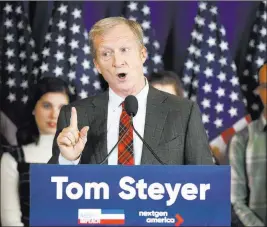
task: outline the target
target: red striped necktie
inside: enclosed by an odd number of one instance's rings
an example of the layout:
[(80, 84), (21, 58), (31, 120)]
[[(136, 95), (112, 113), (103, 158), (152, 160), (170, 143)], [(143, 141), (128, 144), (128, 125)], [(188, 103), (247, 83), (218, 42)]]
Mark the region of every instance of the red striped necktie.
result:
[[(119, 139), (123, 137), (123, 138), (118, 145), (118, 165), (134, 165), (133, 143), (133, 128), (131, 124), (131, 119), (130, 117), (125, 110), (124, 101), (122, 104), (122, 112), (120, 117), (119, 134)], [(126, 135), (125, 133), (126, 131)]]

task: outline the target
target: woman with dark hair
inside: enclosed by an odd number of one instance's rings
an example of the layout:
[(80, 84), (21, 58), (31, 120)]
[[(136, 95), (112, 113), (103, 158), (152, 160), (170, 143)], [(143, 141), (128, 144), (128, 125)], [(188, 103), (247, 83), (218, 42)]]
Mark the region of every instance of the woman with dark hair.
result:
[(52, 145), (56, 129), (57, 121), (60, 110), (62, 106), (68, 104), (73, 98), (70, 93), (67, 85), (63, 80), (56, 78), (50, 78), (46, 77), (39, 81), (31, 98), (32, 120), (22, 127), (17, 132), (17, 138), (19, 146), (15, 147), (9, 147), (9, 150), (3, 154), (1, 161), (1, 220), (3, 226), (29, 226), (29, 163), (47, 163), (52, 155)]

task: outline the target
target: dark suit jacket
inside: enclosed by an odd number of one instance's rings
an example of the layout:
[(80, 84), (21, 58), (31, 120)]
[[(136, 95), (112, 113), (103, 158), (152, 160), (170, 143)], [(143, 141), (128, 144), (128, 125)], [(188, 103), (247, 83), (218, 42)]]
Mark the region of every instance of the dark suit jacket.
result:
[[(145, 124), (144, 139), (150, 146), (164, 163), (169, 164), (185, 164), (212, 165), (213, 163), (205, 130), (201, 120), (201, 115), (198, 106), (191, 101), (162, 92), (150, 86), (147, 99), (147, 106)], [(76, 107), (78, 119), (78, 128), (80, 129), (85, 126), (89, 126), (88, 138), (86, 146), (82, 154), (80, 164), (97, 164), (103, 161), (108, 152), (107, 149), (107, 130), (108, 98), (108, 91), (99, 95), (80, 100), (62, 108), (59, 116), (56, 133), (53, 146), (53, 156), (48, 163), (54, 164), (58, 163), (59, 150), (56, 141), (56, 139), (61, 130), (69, 125), (70, 120), (71, 106)], [(143, 147), (141, 164), (159, 164), (159, 163), (144, 144)]]

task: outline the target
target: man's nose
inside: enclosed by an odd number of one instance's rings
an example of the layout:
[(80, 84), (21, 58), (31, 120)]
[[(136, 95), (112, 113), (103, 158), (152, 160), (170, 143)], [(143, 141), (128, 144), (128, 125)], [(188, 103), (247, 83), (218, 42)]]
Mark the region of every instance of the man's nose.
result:
[(123, 56), (120, 52), (115, 52), (113, 56), (113, 66), (116, 67), (120, 67), (125, 65), (125, 60)]

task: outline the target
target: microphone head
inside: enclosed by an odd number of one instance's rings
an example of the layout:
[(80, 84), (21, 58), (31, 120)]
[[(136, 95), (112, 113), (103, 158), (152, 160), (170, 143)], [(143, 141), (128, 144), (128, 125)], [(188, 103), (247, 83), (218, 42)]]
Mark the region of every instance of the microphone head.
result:
[(132, 95), (130, 95), (126, 97), (124, 102), (125, 108), (126, 111), (129, 116), (133, 116), (133, 118), (136, 114), (138, 110), (138, 102), (136, 97)]

